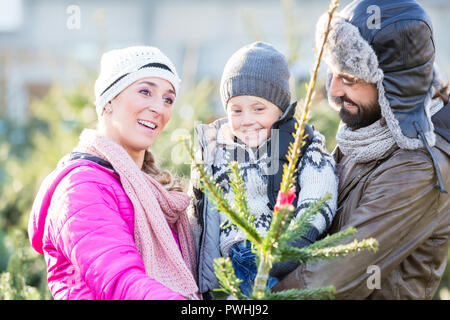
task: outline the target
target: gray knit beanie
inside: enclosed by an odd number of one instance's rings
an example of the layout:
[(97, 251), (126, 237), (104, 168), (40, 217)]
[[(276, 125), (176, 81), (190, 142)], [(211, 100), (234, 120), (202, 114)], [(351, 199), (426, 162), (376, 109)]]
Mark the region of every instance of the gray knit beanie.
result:
[(255, 42), (241, 48), (233, 54), (227, 62), (221, 79), (220, 92), (223, 105), (225, 108), (229, 99), (236, 96), (247, 95), (255, 96), (263, 98), (275, 104), (284, 112), (289, 105), (291, 97), (290, 94), (289, 80), (290, 74), (287, 62), (284, 56), (271, 45), (267, 43), (259, 42)]

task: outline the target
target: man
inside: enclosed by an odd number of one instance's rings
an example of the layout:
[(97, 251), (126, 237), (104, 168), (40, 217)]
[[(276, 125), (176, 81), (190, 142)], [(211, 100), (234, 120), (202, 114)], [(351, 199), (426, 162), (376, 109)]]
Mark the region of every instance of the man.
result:
[[(339, 177), (338, 211), (329, 232), (334, 233), (352, 226), (358, 228), (357, 239), (373, 237), (379, 241), (379, 249), (375, 252), (365, 251), (330, 262), (303, 264), (287, 276), (272, 289), (276, 291), (292, 288), (313, 288), (331, 285), (335, 286), (337, 299), (431, 299), (436, 292), (447, 263), (450, 229), (450, 159), (450, 107), (447, 87), (441, 85), (434, 63), (435, 53), (431, 21), (423, 8), (414, 0), (384, 1), (353, 1), (333, 19), (324, 57), (328, 67), (327, 91), (330, 103), (339, 109), (342, 122), (337, 135), (337, 147), (334, 153)], [(317, 27), (317, 43), (321, 43), (326, 20), (323, 16)], [(379, 15), (373, 16), (374, 5)]]

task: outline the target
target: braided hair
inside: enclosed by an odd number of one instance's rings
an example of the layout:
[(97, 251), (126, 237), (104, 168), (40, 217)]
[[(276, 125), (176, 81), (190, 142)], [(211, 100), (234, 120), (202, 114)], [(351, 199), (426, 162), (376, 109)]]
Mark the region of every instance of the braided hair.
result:
[(180, 179), (173, 176), (169, 171), (160, 169), (157, 165), (154, 156), (152, 152), (147, 149), (145, 152), (142, 170), (143, 171), (151, 176), (168, 190), (171, 191), (184, 191), (183, 185)]

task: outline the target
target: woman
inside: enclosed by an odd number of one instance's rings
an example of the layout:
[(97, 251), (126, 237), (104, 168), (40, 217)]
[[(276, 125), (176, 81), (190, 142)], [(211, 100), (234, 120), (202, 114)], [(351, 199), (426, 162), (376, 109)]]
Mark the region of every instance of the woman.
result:
[(97, 130), (85, 129), (80, 136), (79, 144), (68, 158), (61, 160), (56, 170), (45, 179), (34, 202), (29, 224), (29, 237), (34, 249), (44, 255), (48, 269), (48, 283), (53, 296), (58, 299), (196, 299), (198, 290), (194, 276), (195, 260), (195, 251), (185, 211), (189, 203), (189, 197), (183, 193), (180, 183), (167, 172), (163, 172), (155, 165), (153, 156), (148, 150), (170, 119), (174, 101), (179, 90), (179, 78), (171, 61), (158, 48), (141, 46), (109, 51), (102, 56), (100, 74), (95, 84), (96, 108), (99, 120)]

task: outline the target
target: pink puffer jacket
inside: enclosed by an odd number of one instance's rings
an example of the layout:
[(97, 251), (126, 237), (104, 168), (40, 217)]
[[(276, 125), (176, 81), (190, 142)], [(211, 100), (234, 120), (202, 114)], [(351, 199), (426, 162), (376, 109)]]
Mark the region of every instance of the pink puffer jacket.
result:
[(28, 228), (29, 237), (33, 248), (38, 252), (44, 255), (47, 265), (49, 288), (55, 299), (183, 299), (183, 296), (173, 291), (146, 275), (143, 262), (134, 241), (134, 213), (133, 206), (120, 183), (119, 177), (112, 171), (88, 160), (77, 160), (51, 173), (43, 182), (33, 205)]

